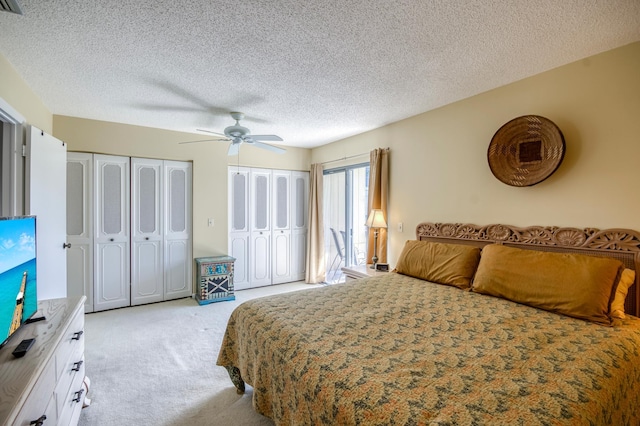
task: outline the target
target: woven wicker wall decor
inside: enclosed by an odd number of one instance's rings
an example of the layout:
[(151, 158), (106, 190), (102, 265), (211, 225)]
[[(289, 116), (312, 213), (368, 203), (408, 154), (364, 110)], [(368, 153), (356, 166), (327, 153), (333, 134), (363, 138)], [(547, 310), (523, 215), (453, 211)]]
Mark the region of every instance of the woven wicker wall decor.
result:
[(513, 119), (505, 124), (494, 134), (488, 149), (488, 162), (491, 170), (495, 177), (505, 184), (512, 186), (531, 186), (541, 182), (555, 172), (563, 160), (565, 149), (565, 143), (563, 135), (559, 128), (547, 118), (535, 115), (528, 115)]

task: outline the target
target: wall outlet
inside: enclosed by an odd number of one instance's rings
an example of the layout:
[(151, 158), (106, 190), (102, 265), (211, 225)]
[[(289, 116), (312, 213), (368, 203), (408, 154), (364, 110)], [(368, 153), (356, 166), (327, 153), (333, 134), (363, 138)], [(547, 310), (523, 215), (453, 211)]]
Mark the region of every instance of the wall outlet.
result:
[(403, 224), (404, 223), (400, 222), (398, 224), (398, 232), (403, 232)]
[(209, 218), (208, 221), (208, 225), (209, 227), (213, 227), (214, 225), (214, 220), (213, 218)]

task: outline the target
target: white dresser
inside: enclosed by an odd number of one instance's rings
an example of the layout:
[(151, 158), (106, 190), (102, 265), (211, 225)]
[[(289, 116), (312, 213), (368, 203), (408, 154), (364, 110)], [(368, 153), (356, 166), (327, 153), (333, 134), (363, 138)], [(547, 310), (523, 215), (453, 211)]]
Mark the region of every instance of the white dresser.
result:
[[(81, 297), (49, 300), (39, 302), (39, 309), (34, 317), (44, 315), (46, 319), (22, 327), (0, 351), (0, 425), (22, 426), (37, 425), (49, 426), (56, 425), (77, 425), (84, 399), (84, 306), (85, 296)], [(35, 337), (36, 341), (23, 358), (15, 358), (12, 354), (13, 349), (24, 339)]]

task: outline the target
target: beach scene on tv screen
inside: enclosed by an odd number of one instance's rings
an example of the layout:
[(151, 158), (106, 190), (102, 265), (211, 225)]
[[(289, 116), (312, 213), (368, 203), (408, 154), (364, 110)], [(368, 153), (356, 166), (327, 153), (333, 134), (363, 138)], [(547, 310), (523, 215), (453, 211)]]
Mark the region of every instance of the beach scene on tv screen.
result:
[(22, 218), (18, 219), (0, 220), (0, 344), (21, 324), (32, 315), (37, 309), (36, 278), (36, 252), (35, 229), (35, 218)]

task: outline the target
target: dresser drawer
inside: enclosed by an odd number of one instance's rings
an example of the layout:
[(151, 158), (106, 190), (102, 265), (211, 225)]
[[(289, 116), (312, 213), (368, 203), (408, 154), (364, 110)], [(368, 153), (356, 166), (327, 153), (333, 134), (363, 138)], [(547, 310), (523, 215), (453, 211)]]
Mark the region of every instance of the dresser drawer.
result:
[(42, 425), (57, 425), (57, 409), (54, 396), (54, 389), (56, 384), (55, 369), (54, 363), (51, 360), (45, 368), (34, 387), (29, 394), (27, 401), (20, 411), (16, 418), (15, 425), (20, 426), (29, 426), (31, 422), (41, 418), (44, 414), (46, 418)]
[(65, 400), (66, 401), (74, 398), (68, 396), (79, 390), (85, 376), (84, 359), (83, 355), (81, 353), (73, 364), (70, 360), (58, 381), (55, 391), (57, 402), (57, 407), (59, 415), (64, 409)]
[(80, 355), (84, 353), (84, 315), (83, 310), (79, 310), (74, 317), (68, 327), (65, 331), (64, 336), (57, 349), (55, 357), (56, 361), (56, 377), (60, 378), (67, 369), (69, 360), (73, 357), (78, 358), (73, 361), (74, 362), (78, 360)]
[(75, 421), (76, 423), (79, 416), (79, 412), (82, 408), (85, 395), (85, 389), (83, 383), (85, 375), (84, 363), (79, 368), (79, 370), (72, 378), (70, 385), (66, 390), (56, 389), (56, 397), (58, 405), (58, 414), (59, 420), (58, 424), (62, 425), (77, 424), (71, 421), (75, 416)]

